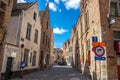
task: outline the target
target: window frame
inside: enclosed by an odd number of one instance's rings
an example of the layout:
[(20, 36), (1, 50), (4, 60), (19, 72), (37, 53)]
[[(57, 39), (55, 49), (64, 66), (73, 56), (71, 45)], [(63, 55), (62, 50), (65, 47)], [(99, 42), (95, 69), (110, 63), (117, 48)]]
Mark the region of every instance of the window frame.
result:
[(35, 51), (33, 52), (32, 61), (32, 66), (36, 66), (36, 60), (37, 56), (36, 58), (37, 54), (37, 51)]
[(38, 43), (38, 36), (39, 32), (36, 28), (35, 30), (34, 41), (36, 43)]
[(37, 15), (36, 11), (35, 13), (34, 11), (33, 18), (36, 22)]
[(24, 50), (24, 55), (23, 60), (26, 64), (26, 67), (28, 65), (29, 55), (30, 50), (26, 48)]
[[(120, 16), (120, 1), (118, 0), (111, 0), (110, 7), (110, 12), (111, 16), (116, 17)], [(115, 10), (117, 11), (116, 15), (112, 15), (111, 12), (111, 5), (112, 3), (116, 3), (117, 8), (116, 6), (117, 9)]]
[(29, 22), (27, 25), (26, 35), (26, 39), (30, 40), (31, 36), (32, 26)]

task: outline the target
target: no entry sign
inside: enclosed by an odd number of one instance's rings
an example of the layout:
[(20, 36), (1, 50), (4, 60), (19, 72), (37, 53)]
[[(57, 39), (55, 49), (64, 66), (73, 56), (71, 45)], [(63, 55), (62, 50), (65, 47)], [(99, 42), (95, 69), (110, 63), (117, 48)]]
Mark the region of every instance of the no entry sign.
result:
[(102, 46), (98, 46), (96, 47), (95, 48), (95, 55), (100, 57), (104, 55), (105, 53), (105, 51), (103, 47)]

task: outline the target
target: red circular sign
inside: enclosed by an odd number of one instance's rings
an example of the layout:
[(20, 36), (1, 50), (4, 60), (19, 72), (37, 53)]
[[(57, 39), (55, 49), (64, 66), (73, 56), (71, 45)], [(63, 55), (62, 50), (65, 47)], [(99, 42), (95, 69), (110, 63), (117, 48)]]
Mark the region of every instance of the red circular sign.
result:
[(21, 48), (24, 48), (24, 44), (21, 44)]
[(105, 51), (103, 47), (101, 46), (97, 46), (95, 49), (95, 55), (100, 57), (104, 55), (105, 53)]

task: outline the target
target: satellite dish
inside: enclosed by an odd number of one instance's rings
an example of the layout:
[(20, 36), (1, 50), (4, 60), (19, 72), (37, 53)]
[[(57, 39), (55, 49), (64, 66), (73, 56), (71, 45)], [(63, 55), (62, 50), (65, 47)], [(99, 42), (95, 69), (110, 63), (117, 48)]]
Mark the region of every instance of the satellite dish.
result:
[(110, 22), (110, 24), (114, 24), (116, 22), (115, 19), (111, 19)]

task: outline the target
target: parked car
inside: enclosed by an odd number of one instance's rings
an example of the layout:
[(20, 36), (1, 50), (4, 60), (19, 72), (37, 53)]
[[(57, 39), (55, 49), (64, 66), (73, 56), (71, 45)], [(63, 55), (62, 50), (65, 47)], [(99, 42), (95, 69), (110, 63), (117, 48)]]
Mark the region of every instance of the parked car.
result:
[(58, 65), (67, 65), (66, 61), (63, 59), (62, 59), (58, 61)]

